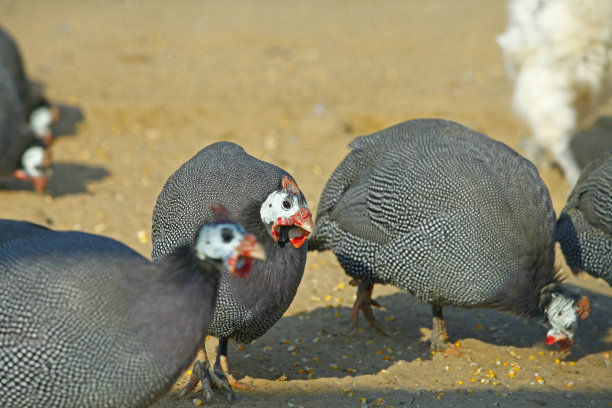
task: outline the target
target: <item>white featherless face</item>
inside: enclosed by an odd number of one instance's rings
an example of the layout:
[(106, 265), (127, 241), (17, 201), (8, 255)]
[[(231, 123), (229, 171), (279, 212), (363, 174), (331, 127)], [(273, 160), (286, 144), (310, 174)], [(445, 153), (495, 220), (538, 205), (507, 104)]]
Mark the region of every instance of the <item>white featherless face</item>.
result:
[(553, 328), (563, 333), (571, 340), (574, 336), (578, 327), (579, 317), (576, 311), (574, 301), (572, 298), (558, 294), (553, 294), (552, 299), (546, 313), (547, 313), (548, 321)]
[(260, 211), (260, 215), (263, 222), (267, 225), (272, 224), (280, 218), (289, 218), (295, 215), (300, 209), (298, 197), (284, 191), (273, 191), (267, 198), (262, 205)]
[(45, 171), (44, 160), (45, 162), (45, 149), (40, 146), (34, 146), (27, 149), (22, 156), (21, 161), (22, 166), (27, 175), (31, 177), (40, 177), (44, 175)]
[(245, 231), (240, 225), (228, 223), (206, 224), (200, 231), (196, 244), (196, 250), (197, 256), (201, 259), (211, 259), (224, 261), (235, 253), (244, 238)]
[(30, 116), (29, 121), (30, 126), (35, 133), (38, 138), (41, 139), (45, 138), (51, 131), (50, 127), (53, 119), (52, 111), (47, 107), (39, 107), (32, 112)]

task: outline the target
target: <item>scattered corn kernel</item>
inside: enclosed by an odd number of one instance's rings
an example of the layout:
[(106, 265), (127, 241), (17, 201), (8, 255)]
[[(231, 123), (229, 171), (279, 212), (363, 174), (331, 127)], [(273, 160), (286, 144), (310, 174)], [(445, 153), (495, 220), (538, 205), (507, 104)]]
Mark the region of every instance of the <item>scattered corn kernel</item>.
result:
[(349, 368), (348, 367), (347, 372), (351, 373), (355, 373), (356, 371), (355, 369)]
[(469, 389), (466, 391), (470, 394), (474, 394), (474, 390)]
[(236, 348), (237, 351), (242, 351), (244, 350), (243, 346), (239, 346), (237, 347)]
[(569, 381), (564, 385), (568, 388), (573, 388), (575, 385), (576, 384), (572, 381)]
[(459, 380), (458, 383), (460, 385), (464, 384), (464, 381), (463, 380)]
[(301, 373), (307, 373), (307, 370), (305, 369), (299, 369), (298, 372)]
[(576, 365), (574, 361), (572, 361), (569, 363), (571, 366), (575, 366)]
[(361, 397), (360, 399), (360, 403), (363, 404), (365, 404), (367, 400), (365, 397)]
[(384, 356), (384, 358), (383, 356), (384, 360), (388, 361), (392, 359), (391, 358), (390, 356)]
[(508, 377), (511, 378), (515, 378), (516, 374), (516, 372), (512, 370), (511, 369), (508, 373)]
[(313, 361), (316, 362), (318, 362), (319, 358), (317, 357), (313, 357)]
[(531, 355), (530, 354), (529, 359), (530, 361), (534, 361), (535, 360), (535, 356)]
[(190, 371), (187, 371), (187, 375), (191, 375), (192, 374), (192, 370), (188, 370)]
[(384, 399), (380, 397), (376, 399), (376, 402), (384, 402)]
[(343, 290), (345, 288), (345, 284), (342, 282), (340, 282), (337, 286), (337, 287), (339, 290)]
[(606, 359), (609, 359), (611, 355), (611, 352), (609, 351), (605, 351), (603, 354)]
[(334, 312), (333, 317), (337, 318), (338, 317), (340, 316), (340, 313), (338, 312)]
[(296, 348), (296, 346), (294, 345), (290, 345), (289, 347), (288, 345), (287, 351), (290, 351), (291, 352), (295, 350)]
[(545, 383), (544, 379), (540, 376), (536, 376), (536, 382), (539, 384), (543, 384)]
[(454, 344), (455, 347), (457, 348), (461, 347), (461, 342), (457, 340)]
[(284, 344), (290, 344), (290, 341), (286, 339), (283, 339), (282, 342)]
[(203, 404), (202, 400), (198, 399), (193, 399), (192, 402), (193, 405), (196, 406), (202, 406)]
[(540, 355), (545, 355), (545, 351), (541, 351), (537, 353)]
[(332, 296), (328, 294), (327, 295), (326, 294), (324, 298), (325, 300), (326, 301), (331, 301), (332, 297)]
[(561, 362), (560, 358), (556, 358), (555, 361), (556, 364), (560, 364)]
[(335, 370), (336, 370), (340, 367), (336, 364), (332, 364), (334, 363), (330, 364), (330, 367)]
[(390, 322), (394, 322), (396, 319), (396, 318), (392, 316), (389, 316), (385, 317), (385, 320)]
[(499, 382), (495, 381), (493, 381), (492, 384), (494, 386), (498, 386), (501, 384)]
[(472, 377), (470, 378), (470, 382), (475, 382), (476, 380), (476, 378)]

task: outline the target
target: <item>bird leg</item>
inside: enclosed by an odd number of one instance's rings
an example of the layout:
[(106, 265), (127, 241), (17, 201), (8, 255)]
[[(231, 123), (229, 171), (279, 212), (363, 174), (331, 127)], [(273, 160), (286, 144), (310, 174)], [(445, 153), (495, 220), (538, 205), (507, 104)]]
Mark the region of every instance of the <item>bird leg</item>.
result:
[(243, 383), (237, 380), (230, 374), (227, 359), (228, 339), (219, 339), (219, 345), (214, 370), (217, 373), (223, 376), (228, 387), (230, 387), (233, 389), (238, 389), (242, 390), (251, 391), (256, 388), (252, 385)]
[(223, 373), (217, 372), (211, 368), (204, 346), (203, 347), (204, 359), (195, 361), (190, 378), (188, 382), (180, 393), (180, 396), (184, 396), (194, 390), (198, 383), (201, 382), (204, 399), (208, 402), (212, 401), (213, 394), (212, 390), (213, 386), (222, 390), (226, 391), (228, 403), (233, 399), (238, 399), (239, 397), (232, 390)]
[(434, 351), (444, 351), (445, 353), (452, 354), (456, 356), (461, 356), (461, 354), (458, 347), (453, 344), (448, 343), (448, 336), (446, 330), (443, 314), (442, 307), (435, 305), (431, 305), (432, 307), (433, 322), (432, 331), (430, 338), (430, 348)]
[(372, 311), (372, 306), (381, 307), (380, 304), (371, 298), (374, 284), (361, 282), (353, 279), (349, 282), (353, 286), (358, 286), (357, 295), (352, 312), (352, 326), (354, 331), (358, 326), (359, 309), (361, 310), (371, 326), (375, 328), (378, 331), (385, 335), (390, 336), (390, 333), (383, 329), (379, 322), (375, 318)]

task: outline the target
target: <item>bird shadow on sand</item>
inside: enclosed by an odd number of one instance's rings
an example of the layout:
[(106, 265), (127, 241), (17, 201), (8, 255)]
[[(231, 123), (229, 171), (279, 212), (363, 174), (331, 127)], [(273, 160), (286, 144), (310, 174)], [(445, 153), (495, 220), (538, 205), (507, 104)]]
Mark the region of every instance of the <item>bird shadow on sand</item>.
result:
[(589, 162), (597, 157), (603, 152), (612, 149), (612, 117), (608, 116), (602, 116), (590, 127), (579, 132), (571, 141), (570, 147), (575, 156), (580, 168), (584, 168)]
[[(375, 331), (360, 314), (358, 332), (351, 331), (351, 307), (321, 307), (308, 312), (282, 318), (268, 333), (256, 341), (244, 346), (238, 352), (235, 343), (230, 348), (230, 360), (238, 363), (232, 367), (252, 377), (273, 380), (285, 375), (290, 379), (307, 379), (310, 372), (316, 373), (316, 377), (357, 376), (367, 374), (375, 374), (401, 360), (408, 362), (430, 358), (429, 347), (426, 340), (431, 331), (432, 318), (430, 305), (416, 301), (409, 293), (397, 293), (391, 295), (374, 297), (384, 308), (374, 310), (374, 314), (384, 328), (390, 332), (392, 336), (385, 336)], [(466, 309), (455, 307), (445, 307), (444, 312), (447, 329), (450, 341), (459, 341), (469, 348), (471, 344), (478, 348), (500, 347), (519, 351), (524, 348), (533, 348), (547, 353), (551, 350), (558, 355), (557, 346), (546, 346), (545, 341), (547, 329), (534, 319), (526, 321), (510, 315), (486, 309)], [(612, 319), (607, 311), (612, 310), (612, 298), (583, 289), (573, 287), (580, 293), (588, 296), (591, 302), (591, 316), (579, 328), (571, 353), (565, 357), (565, 361), (576, 361), (588, 355), (610, 350), (612, 344), (605, 339), (608, 329), (612, 327)]]
[(54, 103), (54, 106), (58, 108), (59, 112), (58, 122), (54, 124), (51, 127), (52, 132), (55, 137), (59, 137), (77, 134), (79, 124), (84, 121), (84, 115), (82, 111), (79, 107), (61, 103)]
[(88, 192), (87, 187), (88, 182), (101, 180), (111, 175), (104, 167), (96, 166), (90, 166), (79, 164), (54, 162), (53, 167), (53, 176), (47, 186), (47, 194), (54, 197), (58, 197), (71, 194), (84, 193)]
[[(89, 166), (78, 164), (53, 162), (53, 174), (44, 193), (55, 198), (71, 194), (85, 193), (88, 192), (87, 187), (88, 182), (101, 180), (111, 175), (105, 168), (96, 166)], [(34, 191), (32, 183), (28, 181), (22, 181), (11, 178), (3, 178), (0, 182), (0, 189), (15, 191)]]

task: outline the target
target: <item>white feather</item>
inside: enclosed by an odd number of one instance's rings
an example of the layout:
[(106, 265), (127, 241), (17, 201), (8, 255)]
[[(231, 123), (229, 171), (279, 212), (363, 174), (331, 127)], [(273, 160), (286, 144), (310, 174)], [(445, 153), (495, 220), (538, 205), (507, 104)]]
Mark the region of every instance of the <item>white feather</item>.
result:
[(539, 148), (548, 150), (562, 169), (569, 184), (574, 185), (580, 172), (569, 146), (572, 137), (578, 130), (612, 94), (612, 0), (510, 0), (508, 7), (509, 17), (507, 31), (498, 37), (498, 43), (502, 50), (507, 71), (511, 79), (515, 81), (513, 107), (529, 127)]

